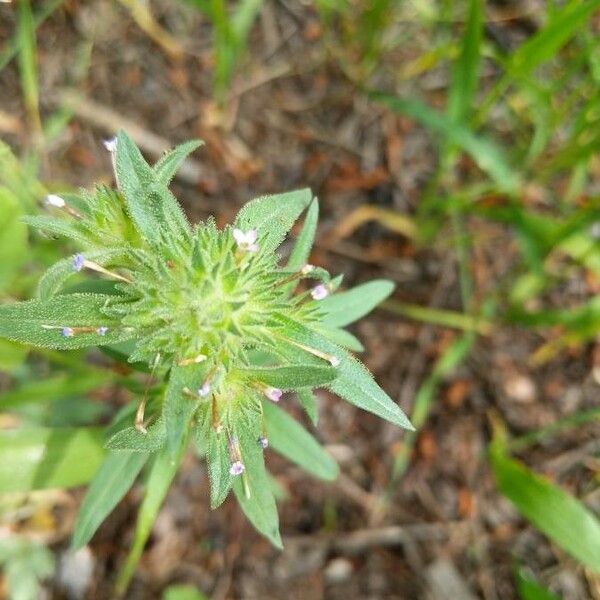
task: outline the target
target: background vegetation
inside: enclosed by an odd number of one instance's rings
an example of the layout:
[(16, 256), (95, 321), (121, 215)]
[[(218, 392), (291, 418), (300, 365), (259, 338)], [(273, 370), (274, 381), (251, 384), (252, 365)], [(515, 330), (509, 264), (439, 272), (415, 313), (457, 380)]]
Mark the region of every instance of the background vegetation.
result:
[[(600, 598), (600, 542), (598, 477), (600, 225), (598, 194), (600, 131), (600, 2), (450, 2), (226, 0), (78, 2), (20, 0), (0, 7), (1, 40), (0, 163), (0, 296), (3, 302), (29, 297), (43, 268), (71, 250), (25, 229), (19, 217), (40, 212), (45, 194), (111, 178), (111, 167), (100, 141), (123, 126), (152, 158), (170, 145), (195, 136), (206, 140), (206, 149), (187, 164), (176, 184), (192, 219), (215, 213), (222, 223), (256, 193), (309, 185), (321, 199), (324, 216), (313, 261), (345, 274), (349, 284), (382, 275), (398, 282), (397, 294), (356, 331), (366, 347), (364, 357), (382, 385), (411, 417), (418, 431), (407, 436), (322, 396), (320, 437), (341, 465), (342, 475), (331, 487), (299, 478), (294, 470), (278, 464), (285, 552), (278, 556), (236, 519), (233, 505), (208, 515), (203, 473), (193, 460), (176, 482), (144, 556), (130, 597), (252, 597), (353, 598), (375, 597)], [(0, 482), (3, 531), (0, 547), (6, 593), (15, 598), (35, 598), (40, 580), (52, 594), (107, 598), (132, 532), (131, 508), (139, 499), (131, 493), (84, 553), (68, 554), (69, 535), (81, 490), (101, 461), (104, 429), (119, 406), (144, 390), (144, 378), (91, 354), (42, 352), (0, 341)], [(68, 574), (90, 571), (79, 592)]]

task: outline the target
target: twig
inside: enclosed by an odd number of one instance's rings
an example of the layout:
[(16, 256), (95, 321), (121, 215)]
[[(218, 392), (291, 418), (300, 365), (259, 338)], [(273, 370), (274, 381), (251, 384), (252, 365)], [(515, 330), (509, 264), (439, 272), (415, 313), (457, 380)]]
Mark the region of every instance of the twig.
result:
[[(87, 121), (102, 130), (108, 135), (114, 135), (118, 129), (125, 129), (138, 146), (155, 157), (159, 157), (173, 146), (170, 141), (147, 130), (134, 121), (127, 118), (109, 108), (94, 101), (84, 96), (75, 90), (71, 89), (63, 89), (59, 94), (59, 102), (65, 105), (78, 117)], [(202, 166), (192, 159), (187, 159), (183, 164), (175, 176), (186, 183), (196, 185), (202, 180)]]

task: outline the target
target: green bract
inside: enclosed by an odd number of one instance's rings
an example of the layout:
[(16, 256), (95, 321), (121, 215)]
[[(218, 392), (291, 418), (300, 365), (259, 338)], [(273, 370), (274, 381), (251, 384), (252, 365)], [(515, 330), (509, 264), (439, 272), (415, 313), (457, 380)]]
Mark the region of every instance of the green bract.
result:
[[(112, 356), (125, 354), (131, 363), (147, 363), (155, 380), (165, 380), (164, 395), (140, 399), (136, 418), (134, 408), (113, 424), (106, 446), (109, 451), (83, 502), (75, 534), (75, 545), (85, 544), (105, 517), (125, 493), (146, 463), (150, 463), (149, 483), (141, 511), (137, 540), (147, 537), (149, 515), (155, 514), (191, 438), (206, 457), (211, 488), (211, 506), (219, 506), (232, 487), (246, 515), (274, 544), (280, 544), (276, 506), (263, 456), (271, 438), (273, 448), (319, 478), (334, 479), (338, 466), (309, 433), (276, 405), (284, 391), (295, 391), (313, 422), (317, 419), (312, 387), (326, 387), (357, 406), (406, 428), (412, 427), (400, 409), (377, 385), (365, 367), (338, 344), (360, 349), (360, 342), (340, 328), (365, 314), (392, 292), (393, 284), (379, 280), (333, 296), (339, 282), (322, 269), (306, 264), (316, 229), (318, 205), (308, 189), (262, 197), (245, 205), (233, 225), (220, 230), (212, 220), (191, 227), (167, 186), (181, 163), (199, 144), (190, 141), (164, 156), (154, 167), (149, 166), (124, 131), (110, 145), (119, 190), (99, 187), (92, 193), (48, 197), (46, 215), (26, 218), (27, 222), (49, 234), (69, 237), (81, 247), (81, 253), (56, 263), (40, 280), (37, 300), (0, 306), (0, 337), (61, 350), (100, 345)], [(309, 210), (287, 266), (281, 266), (276, 250), (304, 210)], [(84, 284), (67, 281), (79, 272), (94, 276)], [(302, 279), (313, 280), (304, 292), (296, 291)]]

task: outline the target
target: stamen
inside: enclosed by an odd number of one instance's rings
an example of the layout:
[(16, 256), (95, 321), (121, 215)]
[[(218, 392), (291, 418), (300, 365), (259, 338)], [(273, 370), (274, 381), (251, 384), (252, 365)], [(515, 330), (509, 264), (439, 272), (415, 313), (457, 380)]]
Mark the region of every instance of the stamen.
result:
[(203, 354), (198, 354), (198, 355), (192, 358), (184, 359), (179, 362), (178, 361), (178, 366), (186, 366), (188, 365), (201, 363), (207, 359), (207, 356)]
[(87, 260), (83, 259), (82, 266), (93, 271), (103, 274), (123, 282), (131, 284), (131, 280), (130, 280), (125, 277), (113, 272), (106, 269), (100, 265), (94, 262)]
[(291, 344), (330, 363), (332, 367), (337, 367), (340, 363), (340, 359), (337, 357), (307, 346), (284, 337), (285, 336), (277, 336)]

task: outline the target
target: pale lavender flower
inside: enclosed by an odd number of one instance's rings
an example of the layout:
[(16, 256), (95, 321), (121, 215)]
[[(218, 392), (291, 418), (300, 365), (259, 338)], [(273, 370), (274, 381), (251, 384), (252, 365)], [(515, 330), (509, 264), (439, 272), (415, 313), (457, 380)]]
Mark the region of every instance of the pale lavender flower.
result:
[(245, 470), (245, 466), (242, 462), (238, 460), (231, 464), (230, 470), (230, 474), (234, 476), (238, 476), (242, 474)]
[(280, 399), (283, 393), (281, 389), (272, 387), (267, 387), (264, 391), (264, 393), (266, 397), (274, 402), (279, 402)]
[(114, 137), (112, 138), (103, 140), (103, 144), (107, 151), (111, 153), (115, 152), (117, 148), (117, 139), (118, 138)]
[(198, 390), (198, 395), (201, 397), (206, 397), (210, 392), (211, 387), (209, 382), (205, 382)]
[(269, 444), (268, 440), (266, 437), (262, 436), (257, 439), (258, 444), (263, 450), (268, 448)]
[(96, 333), (101, 336), (105, 336), (108, 331), (108, 327), (104, 326), (103, 326), (96, 328)]
[(244, 252), (254, 252), (258, 251), (259, 247), (257, 243), (257, 231), (254, 229), (244, 232), (237, 228), (233, 230), (233, 236), (236, 242), (238, 249)]
[(74, 271), (79, 272), (83, 269), (85, 262), (84, 256), (81, 254), (76, 254), (73, 258), (73, 267)]
[(64, 208), (66, 203), (65, 202), (65, 201), (62, 197), (55, 194), (49, 194), (46, 198), (45, 202), (47, 206), (52, 206), (56, 208)]
[(74, 331), (73, 328), (69, 327), (63, 327), (61, 330), (61, 335), (64, 337), (71, 337), (74, 335)]
[(314, 300), (321, 300), (325, 298), (329, 295), (329, 289), (323, 284), (319, 284), (312, 289), (310, 293)]

